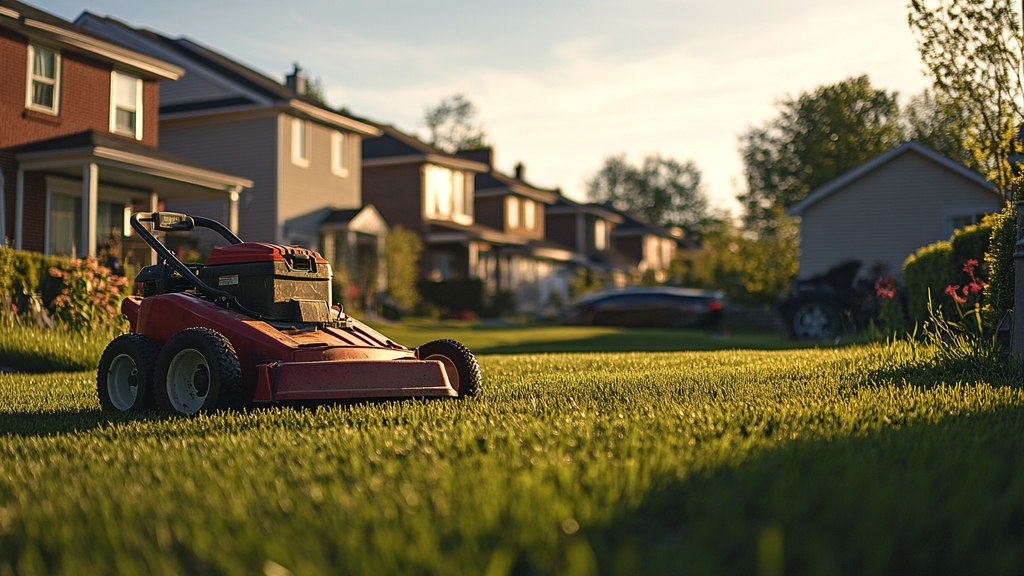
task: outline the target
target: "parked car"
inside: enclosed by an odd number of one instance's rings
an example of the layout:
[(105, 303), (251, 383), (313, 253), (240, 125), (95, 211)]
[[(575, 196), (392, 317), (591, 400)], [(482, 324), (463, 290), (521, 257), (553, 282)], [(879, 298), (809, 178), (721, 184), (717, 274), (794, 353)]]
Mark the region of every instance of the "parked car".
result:
[(877, 316), (878, 304), (874, 289), (874, 279), (857, 277), (863, 263), (857, 261), (849, 261), (840, 264), (824, 273), (794, 284), (789, 294), (781, 303), (779, 308), (791, 337), (800, 340), (835, 339), (845, 331), (862, 329), (869, 320)]
[(575, 302), (565, 314), (564, 320), (566, 324), (649, 327), (710, 328), (719, 323), (723, 316), (723, 293), (668, 287), (637, 287), (618, 290), (602, 291), (586, 295)]

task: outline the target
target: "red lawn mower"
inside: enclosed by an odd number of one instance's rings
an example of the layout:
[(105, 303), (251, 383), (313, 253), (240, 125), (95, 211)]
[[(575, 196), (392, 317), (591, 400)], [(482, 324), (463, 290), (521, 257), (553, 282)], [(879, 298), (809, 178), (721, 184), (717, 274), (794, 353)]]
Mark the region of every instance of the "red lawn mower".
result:
[[(437, 340), (410, 351), (331, 305), (331, 267), (317, 252), (297, 247), (242, 241), (218, 221), (166, 211), (131, 215), (131, 227), (157, 252), (157, 264), (142, 268), (135, 281), (142, 284), (143, 297), (127, 297), (120, 308), (130, 323), (130, 333), (113, 339), (103, 353), (96, 378), (102, 409), (121, 412), (159, 409), (170, 413), (186, 414), (275, 403), (422, 397), (463, 397), (475, 395), (482, 378), (474, 354), (454, 340)], [(196, 227), (210, 229), (229, 241), (229, 246), (213, 248), (204, 265), (182, 263), (141, 222), (151, 222), (155, 231), (193, 231)]]

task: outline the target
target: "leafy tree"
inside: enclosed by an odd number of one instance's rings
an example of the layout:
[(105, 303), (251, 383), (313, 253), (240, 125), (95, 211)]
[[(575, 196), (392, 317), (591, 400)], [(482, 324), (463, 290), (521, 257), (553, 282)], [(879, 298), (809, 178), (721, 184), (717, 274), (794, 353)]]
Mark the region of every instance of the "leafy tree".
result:
[(646, 156), (638, 167), (627, 162), (625, 154), (607, 157), (604, 166), (587, 182), (588, 196), (594, 202), (611, 202), (617, 209), (637, 214), (663, 226), (679, 226), (689, 231), (697, 231), (708, 214), (708, 201), (701, 185), (701, 173), (696, 164), (689, 160), (682, 162), (656, 154)]
[(982, 167), (977, 165), (974, 155), (962, 145), (969, 120), (958, 115), (957, 108), (950, 106), (947, 97), (927, 89), (920, 94), (911, 97), (901, 112), (901, 121), (905, 139), (913, 139), (972, 169), (983, 171)]
[(486, 146), (486, 134), (483, 128), (477, 122), (477, 109), (463, 94), (456, 94), (445, 98), (436, 106), (425, 110), (424, 120), (429, 133), (429, 143), (434, 146), (447, 152), (452, 153), (462, 150), (469, 150), (482, 148)]
[(748, 229), (755, 230), (774, 227), (786, 208), (806, 197), (809, 192), (892, 147), (902, 140), (897, 94), (874, 88), (866, 75), (817, 88), (793, 98), (786, 98), (777, 104), (779, 115), (762, 126), (749, 129), (740, 139), (740, 150), (745, 166), (748, 191), (738, 197), (746, 209), (745, 222)]
[(326, 96), (326, 88), (322, 79), (320, 76), (311, 77), (313, 76), (305, 78), (305, 96), (306, 96), (322, 104), (327, 105)]
[(973, 157), (972, 165), (984, 174), (1004, 192), (1009, 191), (1012, 174), (1008, 159), (1015, 149), (1014, 136), (1021, 121), (1022, 76), (1020, 70), (1021, 52), (1024, 47), (1018, 17), (1010, 0), (911, 0), (908, 21), (910, 27), (918, 36), (918, 48), (927, 71), (932, 77), (934, 91), (948, 116), (963, 121), (961, 144)]
[(401, 306), (408, 309), (412, 308), (420, 302), (421, 298), (416, 286), (419, 275), (418, 266), (423, 249), (423, 245), (419, 236), (399, 224), (391, 228), (385, 240), (385, 256), (387, 271), (388, 290), (390, 297)]

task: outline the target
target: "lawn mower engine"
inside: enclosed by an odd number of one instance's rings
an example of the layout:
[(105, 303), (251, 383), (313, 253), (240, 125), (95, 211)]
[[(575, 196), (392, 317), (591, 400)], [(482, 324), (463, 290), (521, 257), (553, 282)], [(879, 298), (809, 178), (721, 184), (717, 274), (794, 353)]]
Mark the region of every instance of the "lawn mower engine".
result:
[[(316, 402), (352, 399), (419, 397), (463, 397), (475, 394), (481, 380), (478, 364), (470, 351), (453, 340), (437, 340), (410, 351), (331, 305), (331, 266), (314, 250), (265, 243), (243, 242), (217, 221), (175, 213), (157, 212), (131, 217), (132, 226), (158, 254), (157, 264), (144, 268), (135, 280), (143, 285), (143, 297), (126, 297), (121, 306), (132, 332), (114, 339), (103, 353), (97, 376), (98, 395), (104, 409), (119, 411), (158, 409), (183, 414), (279, 402)], [(140, 222), (152, 222), (156, 231), (189, 231), (199, 226), (216, 231), (230, 243), (213, 249), (205, 265), (183, 264)]]

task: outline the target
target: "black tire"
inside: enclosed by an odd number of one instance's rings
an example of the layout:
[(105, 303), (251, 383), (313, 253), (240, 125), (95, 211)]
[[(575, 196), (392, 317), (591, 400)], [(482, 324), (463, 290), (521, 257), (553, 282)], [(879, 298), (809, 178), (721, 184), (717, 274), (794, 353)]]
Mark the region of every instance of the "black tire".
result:
[(236, 353), (228, 339), (216, 331), (205, 328), (192, 328), (181, 331), (168, 341), (157, 359), (155, 395), (162, 411), (178, 414), (191, 414), (237, 407), (241, 404), (241, 372)]
[(160, 350), (159, 344), (147, 336), (136, 334), (126, 334), (117, 337), (109, 343), (102, 355), (97, 372), (97, 392), (102, 409), (106, 411), (135, 412), (155, 409), (153, 389), (155, 366)]
[(457, 341), (446, 339), (426, 343), (418, 348), (418, 357), (422, 360), (432, 359), (441, 361), (444, 366), (452, 387), (457, 391), (459, 398), (474, 396), (478, 392), (482, 378), (481, 371), (473, 353), (466, 347)]
[(841, 335), (843, 327), (840, 312), (833, 304), (821, 299), (809, 299), (797, 304), (790, 321), (790, 327), (793, 337), (799, 340), (818, 340), (833, 339)]

